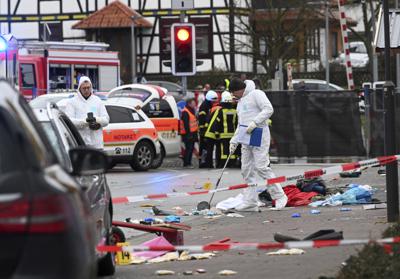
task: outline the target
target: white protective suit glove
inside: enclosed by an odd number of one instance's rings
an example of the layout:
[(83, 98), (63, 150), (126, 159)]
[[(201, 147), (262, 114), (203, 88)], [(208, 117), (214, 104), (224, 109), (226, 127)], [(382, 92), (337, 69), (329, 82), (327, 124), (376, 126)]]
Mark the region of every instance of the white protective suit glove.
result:
[(245, 131), (249, 134), (251, 134), (256, 127), (258, 126), (256, 124), (253, 120), (248, 126), (247, 130)]
[(238, 144), (236, 143), (230, 143), (229, 150), (230, 154), (234, 154), (235, 150), (236, 151)]

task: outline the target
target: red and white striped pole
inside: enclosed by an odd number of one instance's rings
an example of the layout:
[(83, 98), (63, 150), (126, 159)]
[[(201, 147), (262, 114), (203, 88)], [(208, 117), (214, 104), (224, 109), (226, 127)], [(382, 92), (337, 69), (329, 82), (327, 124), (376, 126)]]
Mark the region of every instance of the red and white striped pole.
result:
[(345, 0), (338, 0), (338, 6), (340, 17), (340, 21), (341, 31), (343, 43), (343, 47), (345, 55), (345, 62), (346, 70), (348, 85), (348, 89), (353, 90), (354, 88), (354, 81), (353, 76), (352, 67), (350, 59), (350, 53), (348, 36), (346, 18), (344, 6), (345, 2)]

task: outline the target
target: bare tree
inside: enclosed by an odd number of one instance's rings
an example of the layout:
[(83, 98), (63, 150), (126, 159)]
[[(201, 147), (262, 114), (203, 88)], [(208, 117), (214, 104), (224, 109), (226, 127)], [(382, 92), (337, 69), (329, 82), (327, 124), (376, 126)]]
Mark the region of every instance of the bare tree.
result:
[(244, 34), (248, 34), (250, 40), (242, 40), (236, 41), (235, 48), (240, 49), (246, 47), (252, 50), (252, 55), (254, 60), (259, 62), (265, 70), (269, 78), (273, 78), (280, 59), (285, 63), (291, 60), (295, 60), (298, 62), (306, 56), (307, 48), (307, 34), (318, 27), (315, 26), (315, 17), (320, 15), (303, 1), (289, 0), (285, 1), (269, 0), (258, 1), (258, 5), (262, 5), (264, 9), (256, 10), (248, 4), (250, 13), (249, 17), (237, 16), (238, 20), (236, 26), (239, 31)]

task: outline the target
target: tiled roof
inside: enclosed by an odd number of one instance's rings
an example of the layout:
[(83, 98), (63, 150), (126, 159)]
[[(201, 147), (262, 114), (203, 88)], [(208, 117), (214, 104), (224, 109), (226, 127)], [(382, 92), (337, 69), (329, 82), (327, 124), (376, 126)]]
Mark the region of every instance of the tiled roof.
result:
[(137, 12), (118, 0), (117, 0), (90, 15), (86, 18), (77, 23), (72, 26), (73, 29), (86, 29), (109, 28), (124, 28), (131, 27), (132, 23), (132, 16), (138, 17), (134, 21), (136, 27), (151, 28), (153, 24), (144, 18)]

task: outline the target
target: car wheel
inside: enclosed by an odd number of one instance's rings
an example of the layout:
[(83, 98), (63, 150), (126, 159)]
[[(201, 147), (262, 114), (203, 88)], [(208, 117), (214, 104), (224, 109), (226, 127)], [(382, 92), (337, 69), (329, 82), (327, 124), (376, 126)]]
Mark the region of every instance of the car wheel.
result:
[(107, 253), (103, 258), (99, 260), (98, 265), (98, 276), (110, 276), (114, 274), (115, 272), (115, 258), (114, 253)]
[(115, 226), (112, 227), (111, 236), (112, 240), (111, 238), (112, 243), (116, 244), (117, 243), (121, 243), (126, 241), (126, 238), (124, 232), (119, 228)]
[(165, 152), (163, 147), (161, 147), (161, 151), (159, 155), (159, 156), (154, 159), (151, 167), (152, 169), (156, 169), (160, 167), (162, 165), (163, 161), (163, 160), (165, 157)]
[[(104, 257), (103, 257), (98, 260), (98, 276), (110, 276), (114, 274), (115, 272), (116, 264), (115, 257), (115, 253), (108, 252)], [(112, 226), (111, 228), (111, 232), (110, 233), (110, 229), (107, 234), (106, 241), (106, 245), (111, 245), (111, 246), (116, 244), (114, 241), (112, 230)], [(107, 212), (109, 213), (106, 213), (110, 219), (110, 225), (111, 223), (111, 213), (108, 209)]]
[(153, 163), (154, 157), (154, 151), (152, 145), (148, 142), (144, 141), (140, 141), (137, 145), (134, 152), (132, 161), (130, 165), (131, 165), (132, 169), (136, 170), (137, 171), (146, 171), (151, 168)]

